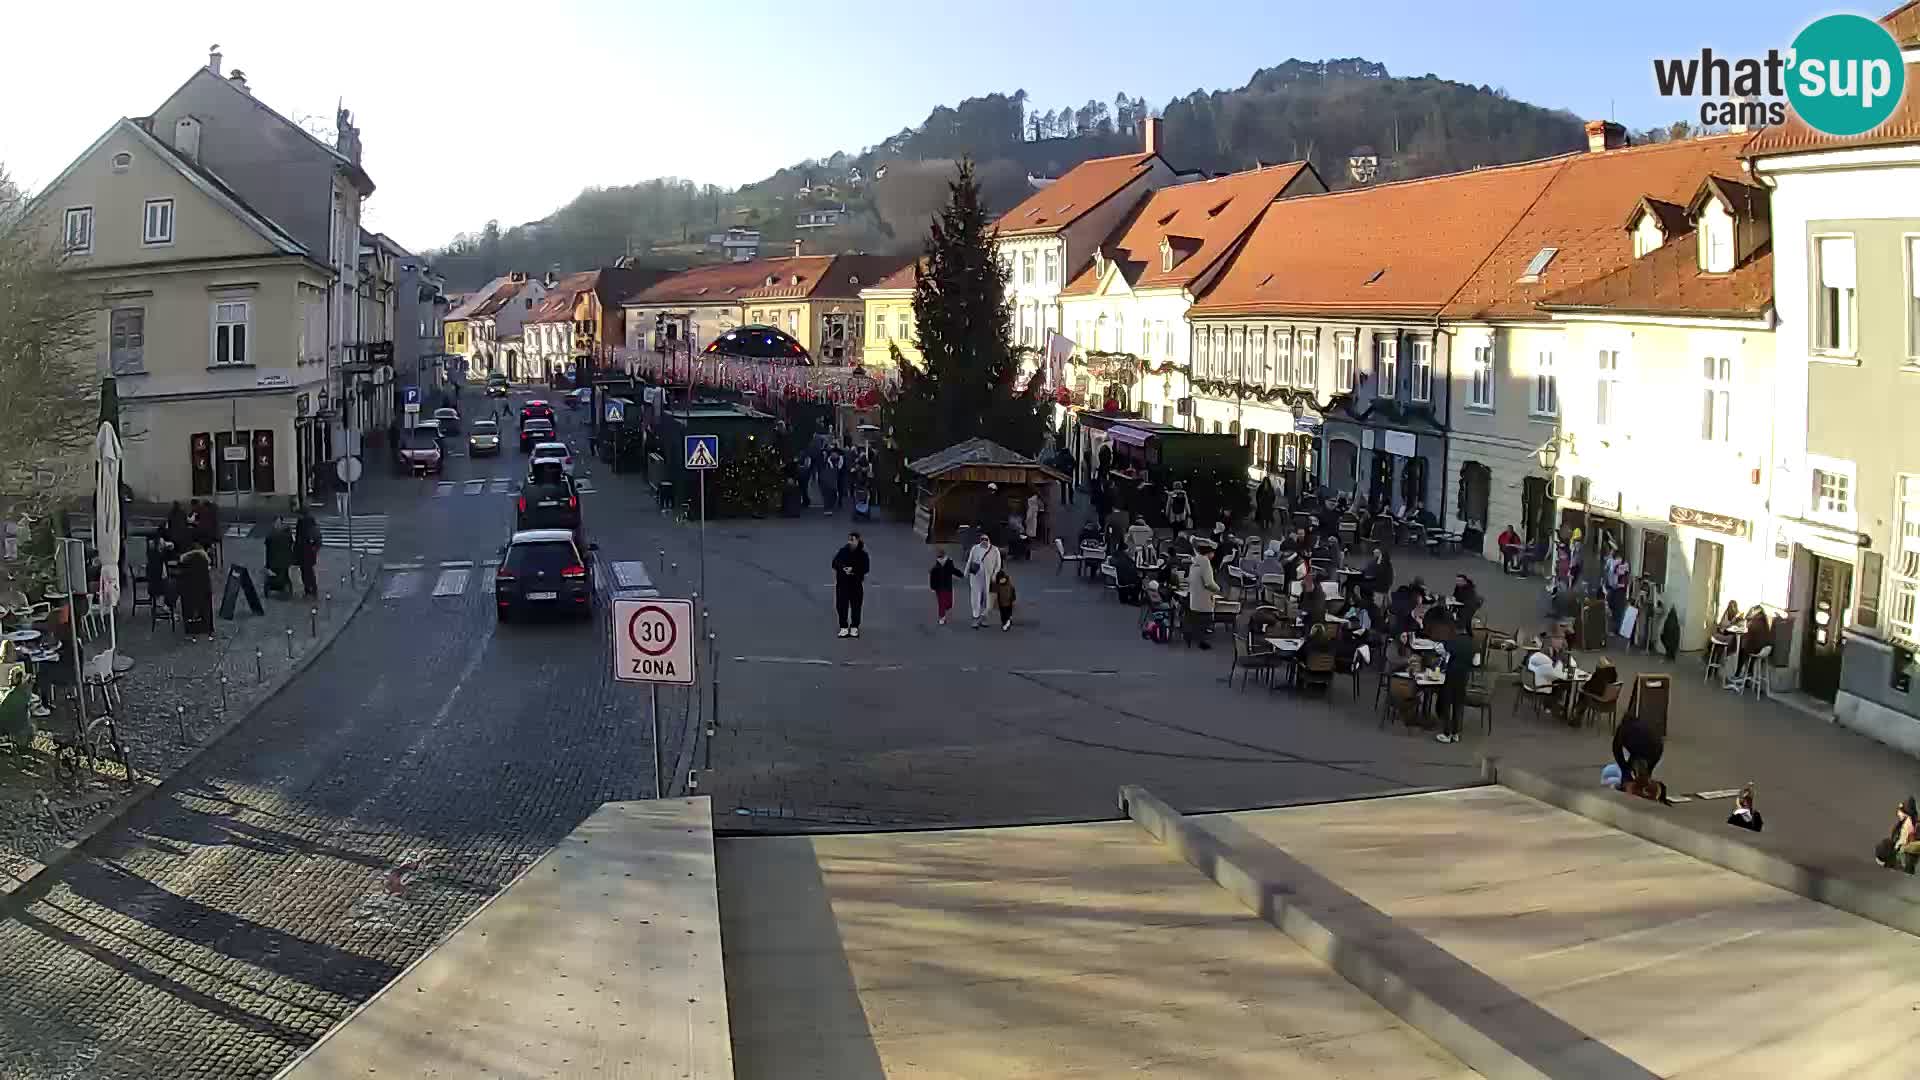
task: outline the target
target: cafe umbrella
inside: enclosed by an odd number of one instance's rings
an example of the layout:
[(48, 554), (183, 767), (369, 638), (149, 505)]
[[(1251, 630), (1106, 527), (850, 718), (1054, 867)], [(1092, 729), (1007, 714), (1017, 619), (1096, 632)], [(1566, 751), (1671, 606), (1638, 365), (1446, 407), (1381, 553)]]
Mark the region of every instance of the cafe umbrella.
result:
[(119, 556), (122, 526), (120, 492), (122, 472), (122, 445), (113, 425), (103, 419), (96, 434), (96, 487), (94, 495), (94, 543), (101, 562), (99, 601), (106, 609), (109, 629), (109, 647), (113, 652), (116, 671), (131, 666), (121, 657), (117, 645), (117, 626), (116, 611), (121, 586)]

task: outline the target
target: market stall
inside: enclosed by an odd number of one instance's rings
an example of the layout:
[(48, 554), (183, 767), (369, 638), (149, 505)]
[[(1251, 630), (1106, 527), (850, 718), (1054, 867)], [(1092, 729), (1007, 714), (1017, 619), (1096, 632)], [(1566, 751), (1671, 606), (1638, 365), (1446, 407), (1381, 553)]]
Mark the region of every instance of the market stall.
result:
[[(1050, 511), (1058, 503), (1057, 486), (1067, 480), (1061, 473), (985, 438), (972, 439), (907, 464), (916, 484), (915, 530), (930, 543), (952, 542), (964, 531), (984, 526), (1000, 541), (1024, 538), (1028, 544), (1048, 544), (1054, 534)], [(1026, 528), (1028, 497), (1038, 495), (1038, 510), (1032, 531)]]

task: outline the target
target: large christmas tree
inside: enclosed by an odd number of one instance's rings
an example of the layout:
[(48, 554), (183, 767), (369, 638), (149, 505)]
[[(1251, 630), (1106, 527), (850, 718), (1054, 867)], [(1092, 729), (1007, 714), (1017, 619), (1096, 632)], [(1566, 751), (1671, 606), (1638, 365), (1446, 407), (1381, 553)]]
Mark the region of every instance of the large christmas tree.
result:
[(1019, 383), (1020, 354), (1013, 343), (1010, 311), (1006, 300), (1007, 270), (995, 254), (971, 161), (963, 161), (951, 185), (949, 202), (932, 224), (916, 275), (914, 309), (923, 367), (913, 366), (893, 350), (902, 381), (888, 412), (895, 438), (909, 460), (978, 436), (984, 437), (1025, 455), (1036, 454), (1046, 434), (1050, 409), (1040, 393), (1041, 371)]

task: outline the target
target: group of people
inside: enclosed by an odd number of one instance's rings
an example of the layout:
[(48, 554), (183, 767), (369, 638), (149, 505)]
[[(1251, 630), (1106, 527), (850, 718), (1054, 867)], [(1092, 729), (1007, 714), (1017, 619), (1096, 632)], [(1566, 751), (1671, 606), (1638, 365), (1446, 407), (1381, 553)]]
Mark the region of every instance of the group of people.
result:
[(871, 451), (864, 445), (849, 446), (829, 439), (824, 433), (816, 433), (810, 446), (786, 465), (786, 485), (790, 509), (803, 510), (812, 509), (814, 492), (819, 495), (819, 504), (829, 515), (837, 513), (842, 504), (856, 497), (856, 493), (871, 491), (874, 467)]
[[(1011, 631), (1017, 594), (1003, 551), (986, 528), (980, 528), (975, 543), (966, 550), (964, 567), (956, 563), (943, 546), (935, 546), (928, 584), (935, 600), (935, 617), (938, 625), (946, 625), (951, 614), (955, 586), (964, 582), (970, 599), (972, 627), (977, 629), (989, 625), (989, 619), (998, 623), (1002, 631)], [(865, 579), (871, 571), (871, 560), (860, 532), (850, 532), (844, 544), (835, 552), (831, 564), (835, 577), (835, 603), (839, 638), (860, 638)]]

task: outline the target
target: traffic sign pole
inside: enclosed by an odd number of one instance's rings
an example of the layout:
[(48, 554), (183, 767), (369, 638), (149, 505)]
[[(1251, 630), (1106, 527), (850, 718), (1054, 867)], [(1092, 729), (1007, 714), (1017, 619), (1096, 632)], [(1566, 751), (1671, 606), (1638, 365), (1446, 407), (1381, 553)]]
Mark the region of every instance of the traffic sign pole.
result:
[(698, 470), (698, 493), (700, 505), (699, 550), (699, 584), (702, 595), (708, 591), (705, 581), (705, 542), (707, 511), (707, 502), (705, 492), (705, 475), (707, 470)]
[(658, 683), (653, 683), (650, 688), (651, 708), (651, 736), (653, 761), (654, 799), (662, 798), (660, 734), (660, 709), (658, 691)]

